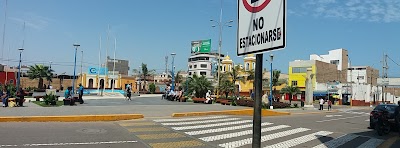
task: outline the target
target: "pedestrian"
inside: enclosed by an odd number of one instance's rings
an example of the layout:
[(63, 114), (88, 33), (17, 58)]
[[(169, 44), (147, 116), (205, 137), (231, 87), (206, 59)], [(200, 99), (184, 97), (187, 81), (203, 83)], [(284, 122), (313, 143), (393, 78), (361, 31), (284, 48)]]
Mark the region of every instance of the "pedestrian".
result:
[(83, 95), (84, 88), (81, 83), (80, 85), (79, 83), (79, 90), (78, 88), (79, 92), (79, 98), (80, 104), (83, 104), (84, 102), (82, 97)]
[(25, 101), (24, 97), (26, 94), (22, 87), (18, 89), (20, 90), (18, 92), (17, 90), (16, 96), (18, 97), (17, 101), (18, 99), (17, 103), (17, 106), (23, 107), (24, 99)]
[(395, 121), (397, 124), (398, 131), (399, 133), (399, 137), (400, 135), (400, 101), (398, 101), (398, 104), (399, 106), (397, 106), (394, 113)]
[(331, 109), (332, 107), (332, 101), (330, 100), (328, 100), (328, 111), (333, 109)]
[(318, 110), (323, 110), (324, 99), (322, 98), (321, 97), (319, 101), (320, 105), (320, 109)]
[(128, 85), (126, 89), (128, 100), (131, 101), (131, 88), (129, 84)]
[(8, 86), (4, 85), (3, 87), (3, 91), (2, 89), (0, 96), (2, 100), (3, 106), (4, 107), (8, 107), (8, 99), (10, 95), (10, 93), (7, 89), (6, 87)]

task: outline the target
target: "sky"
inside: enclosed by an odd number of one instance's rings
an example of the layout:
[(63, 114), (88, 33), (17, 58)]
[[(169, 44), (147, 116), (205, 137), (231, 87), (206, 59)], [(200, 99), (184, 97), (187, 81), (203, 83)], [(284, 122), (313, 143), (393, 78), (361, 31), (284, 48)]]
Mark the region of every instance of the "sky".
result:
[[(1, 64), (17, 65), (19, 53), (18, 48), (24, 48), (22, 59), (23, 65), (42, 64), (48, 65), (51, 61), (56, 74), (64, 73), (73, 74), (74, 50), (73, 43), (79, 43), (77, 60), (78, 64), (76, 71), (80, 72), (81, 52), (83, 50), (83, 71), (86, 72), (88, 66), (98, 66), (99, 61), (100, 37), (101, 39), (101, 61), (104, 62), (107, 47), (109, 47), (108, 54), (113, 58), (114, 42), (116, 39), (116, 59), (129, 59), (131, 69), (137, 69), (141, 63), (148, 64), (148, 68), (161, 72), (165, 69), (165, 56), (176, 52), (175, 63), (177, 70), (186, 70), (192, 40), (212, 39), (212, 50), (218, 50), (219, 29), (211, 27), (216, 24), (210, 21), (210, 19), (218, 20), (220, 16), (221, 0), (154, 0), (150, 1), (136, 0), (39, 0), (32, 1), (26, 0), (8, 0), (6, 8), (6, 0), (0, 0), (0, 33)], [(330, 49), (344, 48), (348, 50), (352, 65), (359, 66), (373, 66), (381, 71), (383, 53), (387, 53), (394, 61), (388, 60), (389, 76), (400, 76), (400, 66), (395, 64), (400, 62), (399, 36), (400, 32), (400, 0), (287, 0), (287, 11), (286, 46), (283, 50), (271, 51), (274, 56), (273, 68), (287, 74), (289, 62), (295, 60), (308, 60), (310, 54), (327, 54)], [(225, 27), (222, 32), (222, 53), (227, 54), (237, 63), (242, 62), (244, 58), (236, 56), (237, 30), (237, 0), (222, 0), (222, 22), (234, 21), (231, 28)], [(5, 36), (3, 45), (3, 29), (5, 23), (6, 25)], [(107, 43), (107, 34), (108, 26), (110, 26), (109, 41)], [(268, 58), (270, 53), (264, 53), (264, 61)], [(269, 64), (264, 62), (263, 67), (269, 69)], [(171, 66), (171, 55), (168, 60)]]

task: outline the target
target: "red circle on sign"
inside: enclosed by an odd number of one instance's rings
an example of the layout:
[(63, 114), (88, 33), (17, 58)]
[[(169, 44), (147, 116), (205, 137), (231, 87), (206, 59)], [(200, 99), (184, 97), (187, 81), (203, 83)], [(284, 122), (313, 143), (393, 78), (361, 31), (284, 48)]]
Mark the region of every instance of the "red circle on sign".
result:
[(259, 12), (265, 8), (271, 1), (272, 0), (264, 0), (266, 1), (259, 6), (255, 7), (254, 7), (250, 5), (247, 1), (248, 0), (242, 0), (243, 3), (245, 8), (250, 12), (255, 13)]

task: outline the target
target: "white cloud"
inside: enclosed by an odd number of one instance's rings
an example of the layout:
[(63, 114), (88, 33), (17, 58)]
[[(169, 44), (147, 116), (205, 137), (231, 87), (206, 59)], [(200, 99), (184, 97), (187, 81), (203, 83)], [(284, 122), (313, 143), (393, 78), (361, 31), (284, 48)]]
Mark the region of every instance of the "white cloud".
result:
[(306, 11), (316, 17), (333, 18), (349, 20), (353, 20), (375, 22), (384, 22), (388, 23), (393, 22), (400, 22), (400, 0), (348, 0), (344, 1), (328, 0), (308, 0), (302, 4), (301, 11)]

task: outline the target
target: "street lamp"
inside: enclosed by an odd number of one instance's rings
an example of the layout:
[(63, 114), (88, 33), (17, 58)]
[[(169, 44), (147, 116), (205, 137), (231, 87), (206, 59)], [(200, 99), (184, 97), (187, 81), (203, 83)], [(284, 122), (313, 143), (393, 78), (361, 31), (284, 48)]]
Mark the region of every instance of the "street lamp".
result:
[(138, 91), (139, 89), (139, 93), (140, 95), (141, 87), (141, 68), (143, 67), (139, 66), (139, 87)]
[(172, 83), (171, 90), (173, 90), (174, 92), (175, 88), (175, 79), (174, 76), (175, 78), (174, 71), (175, 67), (174, 64), (174, 60), (176, 53), (171, 53), (172, 59)]
[(272, 104), (273, 98), (273, 89), (272, 91), (273, 84), (273, 80), (272, 82), (273, 78), (273, 69), (272, 71), (273, 65), (272, 67), (273, 59), (273, 54), (270, 54), (270, 77), (271, 75), (270, 80), (270, 95), (271, 99), (270, 104), (270, 109), (272, 107), (273, 108)]
[(24, 49), (22, 48), (17, 49), (20, 51), (19, 58), (19, 64), (18, 69), (19, 69), (18, 73), (17, 88), (17, 92), (19, 90), (20, 84), (21, 69), (21, 61), (22, 53)]
[(76, 69), (76, 60), (77, 50), (80, 45), (78, 44), (73, 44), (73, 45), (75, 48), (74, 63), (74, 71), (73, 75), (72, 90), (72, 94), (75, 94), (75, 90), (74, 92), (75, 87), (75, 83)]
[[(51, 69), (52, 61), (50, 61), (49, 64), (49, 71), (51, 74)], [(48, 86), (52, 85), (51, 84), (51, 81), (50, 80)], [(54, 75), (51, 75), (51, 79), (53, 76)]]
[[(217, 80), (217, 84), (219, 89), (220, 74), (221, 62), (220, 58), (221, 56), (222, 40), (222, 31), (224, 26), (228, 27), (232, 27), (233, 26), (229, 24), (233, 22), (233, 20), (230, 20), (223, 24), (222, 23), (222, 3), (221, 6), (221, 11), (220, 18), (219, 22), (215, 21), (211, 19), (210, 21), (212, 22), (216, 22), (219, 28), (219, 39), (218, 56), (218, 65)], [(219, 97), (219, 91), (217, 91), (217, 97)], [(212, 25), (212, 27), (216, 27), (216, 25)]]

